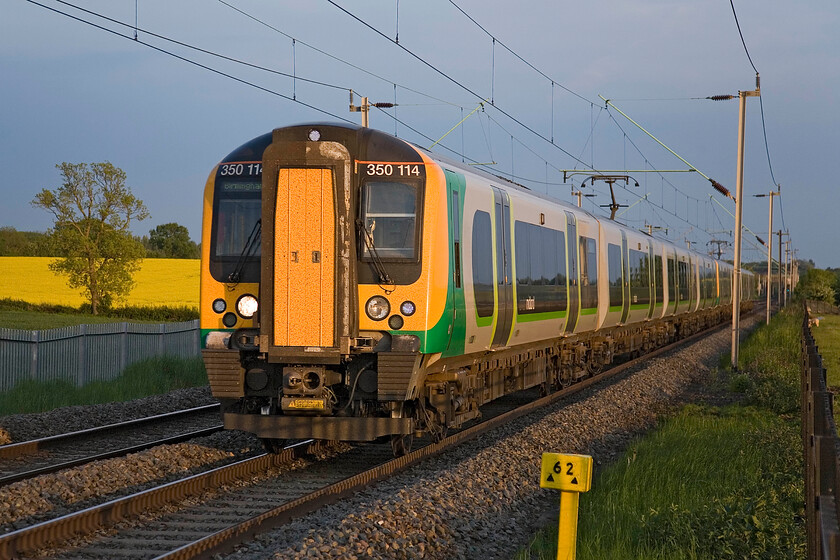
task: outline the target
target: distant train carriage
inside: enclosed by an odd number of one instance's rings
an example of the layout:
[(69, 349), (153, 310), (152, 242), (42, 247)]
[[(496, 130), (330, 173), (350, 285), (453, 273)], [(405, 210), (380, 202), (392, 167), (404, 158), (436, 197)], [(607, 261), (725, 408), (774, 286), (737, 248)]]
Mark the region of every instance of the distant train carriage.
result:
[[(619, 355), (644, 352), (726, 319), (731, 313), (731, 266), (633, 230), (442, 157), (375, 130), (335, 124), (312, 124), (281, 128), (246, 143), (226, 157), (211, 173), (205, 191), (202, 249), (201, 315), (204, 355), (212, 391), (222, 402), (226, 428), (255, 432), (272, 451), (289, 438), (356, 440), (390, 439), (397, 455), (407, 451), (416, 432), (440, 439), (448, 430), (480, 415), (480, 405), (511, 392), (539, 385), (545, 392), (595, 373)], [(750, 274), (743, 274), (746, 296), (754, 289)]]

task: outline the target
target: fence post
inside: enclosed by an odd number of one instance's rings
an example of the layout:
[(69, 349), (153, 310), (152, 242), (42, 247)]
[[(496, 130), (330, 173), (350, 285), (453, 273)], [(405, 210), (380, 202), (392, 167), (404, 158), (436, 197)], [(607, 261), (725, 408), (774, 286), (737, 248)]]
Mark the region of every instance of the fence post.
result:
[(162, 323), (158, 325), (159, 330), (158, 339), (158, 351), (157, 353), (159, 356), (164, 354), (165, 350), (165, 324)]
[(40, 335), (40, 331), (32, 331), (31, 338), (31, 344), (32, 342), (30, 357), (30, 378), (33, 380), (37, 380), (38, 372), (38, 354)]
[(78, 346), (78, 359), (77, 382), (77, 386), (81, 387), (85, 384), (87, 376), (87, 358), (86, 354), (87, 338), (87, 329), (85, 324), (79, 325)]
[(122, 322), (121, 325), (122, 330), (121, 334), (120, 343), (120, 363), (119, 372), (124, 371), (127, 365), (127, 338), (128, 322)]

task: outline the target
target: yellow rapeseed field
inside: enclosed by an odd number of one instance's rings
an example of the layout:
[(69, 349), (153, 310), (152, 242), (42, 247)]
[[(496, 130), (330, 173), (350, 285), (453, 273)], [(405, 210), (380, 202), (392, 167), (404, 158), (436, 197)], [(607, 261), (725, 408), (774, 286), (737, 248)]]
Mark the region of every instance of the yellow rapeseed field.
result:
[[(153, 306), (157, 305), (198, 307), (200, 260), (170, 259), (144, 259), (141, 267), (134, 277), (136, 285), (125, 301), (117, 301), (117, 305)], [(0, 299), (9, 298), (35, 303), (59, 304), (77, 307), (86, 301), (80, 294), (80, 290), (70, 288), (67, 284), (66, 277), (57, 275), (49, 270), (48, 265), (54, 259), (49, 257), (0, 257)]]

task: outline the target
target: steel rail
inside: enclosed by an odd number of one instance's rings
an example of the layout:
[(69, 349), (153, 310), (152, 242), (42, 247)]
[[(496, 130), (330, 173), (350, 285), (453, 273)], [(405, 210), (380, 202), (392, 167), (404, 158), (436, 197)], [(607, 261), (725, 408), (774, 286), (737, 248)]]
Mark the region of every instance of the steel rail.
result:
[(131, 516), (143, 513), (223, 485), (257, 474), (284, 462), (293, 460), (309, 452), (312, 446), (319, 447), (319, 442), (305, 441), (285, 449), (279, 455), (263, 454), (175, 481), (131, 495), (123, 497), (60, 517), (17, 530), (0, 536), (0, 558), (14, 558), (21, 554), (38, 550), (52, 543), (83, 534), (87, 534)]
[(647, 360), (688, 344), (700, 338), (727, 328), (727, 324), (723, 323), (692, 335), (611, 368), (599, 374), (456, 433), (437, 443), (433, 443), (367, 471), (353, 476), (277, 507), (269, 511), (156, 557), (154, 560), (212, 559), (215, 555), (232, 552), (236, 546), (251, 539), (256, 535), (281, 526), (294, 519), (340, 500), (389, 477), (503, 425), (621, 374)]
[(19, 457), (52, 447), (56, 444), (72, 439), (88, 437), (92, 435), (103, 434), (109, 432), (175, 418), (185, 415), (211, 411), (219, 408), (219, 403), (187, 409), (100, 426), (77, 431), (71, 432), (0, 446), (0, 459), (10, 459)]
[[(431, 443), (402, 457), (390, 460), (374, 468), (321, 488), (307, 495), (290, 501), (261, 514), (158, 556), (155, 560), (210, 558), (214, 555), (232, 551), (234, 547), (257, 534), (283, 525), (296, 518), (338, 501), (380, 481), (503, 425), (621, 374), (643, 362), (725, 328), (728, 324), (724, 323), (685, 338), (613, 367), (601, 373), (451, 435), (438, 443)], [(0, 536), (0, 557), (4, 558), (41, 549), (50, 544), (83, 534), (87, 534), (131, 516), (150, 511), (255, 474), (303, 456), (317, 448), (324, 442), (305, 441), (285, 449), (279, 455), (264, 454), (118, 499)]]
[(16, 482), (74, 467), (95, 461), (117, 457), (144, 450), (161, 445), (180, 443), (188, 440), (213, 434), (224, 429), (224, 425), (220, 424), (212, 427), (184, 433), (132, 446), (66, 461), (0, 477), (0, 487)]

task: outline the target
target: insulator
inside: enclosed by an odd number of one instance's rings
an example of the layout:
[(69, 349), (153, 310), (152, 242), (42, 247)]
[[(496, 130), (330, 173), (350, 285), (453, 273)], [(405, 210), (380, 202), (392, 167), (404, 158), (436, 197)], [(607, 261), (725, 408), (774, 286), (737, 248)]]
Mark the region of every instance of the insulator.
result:
[(710, 181), (712, 185), (715, 189), (716, 190), (722, 194), (730, 198), (733, 198), (729, 190), (718, 182), (712, 179)]
[(729, 100), (733, 99), (737, 96), (731, 95), (716, 95), (705, 98), (714, 101), (718, 101)]
[(764, 246), (766, 246), (766, 242), (763, 239), (756, 235), (756, 239)]
[(374, 106), (378, 108), (392, 108), (396, 106), (396, 104), (392, 103), (384, 102), (380, 102), (382, 103), (377, 103), (371, 104)]

